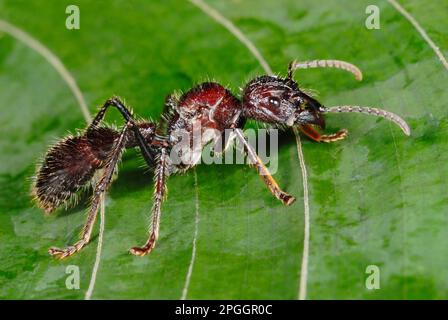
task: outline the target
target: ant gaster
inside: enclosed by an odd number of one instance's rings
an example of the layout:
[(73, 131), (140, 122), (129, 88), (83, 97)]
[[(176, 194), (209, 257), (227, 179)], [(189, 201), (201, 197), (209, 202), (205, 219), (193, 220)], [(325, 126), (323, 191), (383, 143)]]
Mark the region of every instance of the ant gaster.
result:
[[(107, 100), (89, 126), (80, 135), (67, 137), (60, 141), (49, 150), (35, 178), (32, 192), (39, 206), (49, 214), (62, 204), (67, 204), (76, 197), (76, 193), (92, 181), (97, 170), (102, 169), (100, 176), (95, 185), (91, 205), (80, 240), (73, 245), (64, 249), (50, 248), (48, 253), (61, 259), (69, 256), (80, 250), (89, 242), (101, 199), (109, 186), (123, 150), (128, 148), (139, 147), (145, 161), (154, 171), (154, 193), (149, 238), (143, 246), (130, 248), (130, 253), (139, 256), (147, 255), (154, 247), (158, 237), (162, 202), (166, 195), (166, 180), (171, 174), (191, 168), (196, 163), (183, 163), (175, 164), (169, 160), (170, 150), (176, 142), (175, 131), (182, 130), (192, 133), (194, 125), (199, 123), (202, 131), (212, 128), (223, 134), (225, 129), (231, 129), (238, 140), (242, 144), (247, 155), (271, 193), (285, 205), (291, 205), (296, 199), (280, 188), (245, 137), (242, 130), (247, 119), (255, 120), (282, 128), (290, 127), (299, 129), (310, 138), (319, 142), (331, 142), (343, 139), (348, 135), (345, 129), (333, 134), (322, 135), (315, 128), (325, 129), (324, 113), (349, 112), (364, 113), (385, 118), (397, 124), (407, 136), (411, 132), (405, 121), (393, 113), (376, 108), (352, 106), (325, 107), (312, 97), (300, 89), (293, 76), (295, 70), (301, 68), (332, 67), (346, 70), (354, 74), (357, 80), (361, 80), (362, 76), (361, 71), (355, 66), (347, 62), (336, 60), (314, 60), (306, 62), (293, 62), (289, 65), (287, 77), (261, 76), (254, 79), (245, 86), (240, 100), (222, 85), (212, 82), (203, 83), (193, 88), (178, 98), (173, 95), (168, 96), (162, 116), (158, 122), (136, 121), (132, 114), (122, 101), (116, 97)], [(125, 120), (125, 124), (120, 131), (99, 125), (109, 107), (117, 108)], [(201, 150), (215, 138), (209, 137), (200, 141)]]

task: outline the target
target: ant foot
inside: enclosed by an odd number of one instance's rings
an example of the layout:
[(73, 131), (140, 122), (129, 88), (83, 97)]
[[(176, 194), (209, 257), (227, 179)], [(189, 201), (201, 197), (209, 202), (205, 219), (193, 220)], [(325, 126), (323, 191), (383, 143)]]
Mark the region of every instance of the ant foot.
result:
[(342, 129), (336, 133), (327, 135), (322, 135), (320, 139), (320, 141), (328, 143), (337, 141), (345, 139), (348, 135), (348, 130), (346, 129)]
[(152, 233), (146, 244), (142, 247), (133, 247), (128, 251), (132, 254), (136, 256), (144, 256), (151, 252), (154, 247), (155, 247), (157, 235), (153, 233)]
[(57, 259), (61, 260), (68, 257), (72, 255), (78, 251), (76, 247), (75, 246), (71, 246), (64, 249), (57, 248), (55, 247), (51, 247), (48, 251), (48, 253)]
[(89, 242), (84, 240), (80, 240), (72, 246), (62, 249), (55, 247), (51, 247), (48, 251), (48, 253), (57, 259), (61, 260), (66, 258), (81, 250), (81, 249)]
[(143, 247), (133, 247), (128, 251), (132, 254), (136, 256), (141, 256), (141, 257), (146, 255), (151, 252), (151, 251), (153, 247), (154, 246), (150, 247), (145, 246)]
[(288, 206), (294, 203), (296, 199), (295, 197), (285, 193), (280, 195), (280, 199), (283, 203), (284, 205)]

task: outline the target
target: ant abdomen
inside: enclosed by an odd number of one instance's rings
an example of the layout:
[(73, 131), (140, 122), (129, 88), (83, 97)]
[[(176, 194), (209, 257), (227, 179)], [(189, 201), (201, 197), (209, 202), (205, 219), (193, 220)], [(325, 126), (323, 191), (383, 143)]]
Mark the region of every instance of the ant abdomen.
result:
[(50, 149), (46, 155), (41, 166), (36, 175), (32, 193), (37, 201), (38, 206), (50, 213), (63, 204), (68, 204), (76, 202), (76, 193), (90, 182), (96, 170), (104, 166), (104, 163), (108, 156), (119, 133), (113, 129), (101, 127), (97, 127), (87, 130), (82, 136), (70, 136), (61, 140)]

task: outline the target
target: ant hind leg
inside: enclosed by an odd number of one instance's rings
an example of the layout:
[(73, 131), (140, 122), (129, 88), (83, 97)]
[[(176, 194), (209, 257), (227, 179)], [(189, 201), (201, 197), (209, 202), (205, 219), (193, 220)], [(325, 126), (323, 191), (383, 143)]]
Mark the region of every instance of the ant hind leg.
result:
[[(103, 128), (98, 126), (104, 117), (105, 113), (110, 106), (116, 107), (125, 119), (126, 123), (121, 132), (114, 132), (109, 138), (111, 145), (110, 149), (103, 150), (104, 162), (100, 167), (104, 169), (102, 175), (95, 187), (92, 202), (85, 225), (82, 232), (81, 239), (73, 245), (64, 249), (54, 248), (49, 249), (50, 254), (60, 259), (70, 256), (80, 250), (89, 242), (96, 218), (99, 205), (101, 198), (110, 184), (117, 164), (121, 157), (122, 151), (127, 147), (126, 144), (129, 138), (133, 138), (129, 134), (131, 130), (134, 134), (135, 144), (139, 147), (146, 162), (151, 166), (154, 161), (154, 151), (149, 145), (140, 131), (139, 124), (136, 123), (127, 107), (117, 98), (113, 98), (106, 101), (92, 122), (87, 128), (85, 134), (82, 138), (84, 138), (91, 143), (101, 141), (100, 145), (96, 146), (98, 150), (104, 142), (104, 136), (103, 131), (111, 129)], [(41, 205), (48, 211), (54, 210), (55, 205), (51, 203), (47, 204), (48, 200)], [(52, 201), (58, 204), (60, 202)]]
[(101, 177), (97, 183), (95, 188), (91, 205), (84, 228), (83, 228), (80, 240), (73, 245), (63, 249), (53, 247), (49, 249), (49, 254), (59, 259), (63, 259), (79, 251), (89, 242), (97, 214), (101, 198), (104, 196), (105, 192), (110, 184), (117, 164), (125, 147), (126, 141), (126, 134), (130, 124), (128, 121), (123, 128), (118, 139), (115, 144), (106, 163)]
[(151, 165), (154, 161), (153, 157), (154, 151), (149, 145), (140, 131), (138, 124), (135, 121), (133, 117), (131, 112), (119, 98), (115, 97), (107, 100), (102, 107), (95, 117), (92, 122), (87, 129), (87, 133), (90, 130), (94, 130), (103, 119), (107, 110), (111, 106), (117, 108), (120, 113), (129, 124), (130, 128), (134, 133), (135, 138), (144, 158), (148, 165)]

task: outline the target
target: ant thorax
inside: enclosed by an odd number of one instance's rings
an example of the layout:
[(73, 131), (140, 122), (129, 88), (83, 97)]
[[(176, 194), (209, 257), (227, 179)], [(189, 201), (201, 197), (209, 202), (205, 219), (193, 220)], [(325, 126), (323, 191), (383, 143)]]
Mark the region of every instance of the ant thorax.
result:
[[(207, 144), (213, 142), (217, 152), (222, 151), (222, 142), (225, 130), (237, 126), (241, 115), (241, 103), (231, 92), (221, 85), (217, 83), (207, 82), (199, 85), (185, 93), (176, 104), (174, 113), (170, 117), (168, 128), (168, 136), (173, 149), (170, 159), (175, 165), (179, 164), (182, 169), (196, 165), (200, 160), (202, 151)], [(229, 145), (227, 141), (224, 145)], [(178, 157), (176, 164), (176, 157)]]

